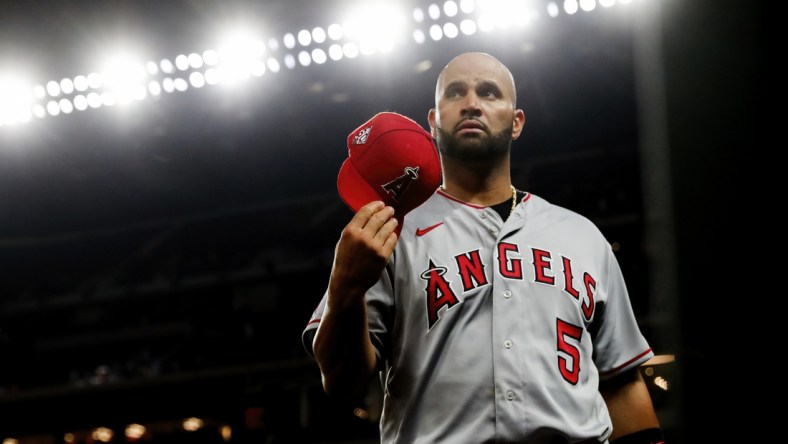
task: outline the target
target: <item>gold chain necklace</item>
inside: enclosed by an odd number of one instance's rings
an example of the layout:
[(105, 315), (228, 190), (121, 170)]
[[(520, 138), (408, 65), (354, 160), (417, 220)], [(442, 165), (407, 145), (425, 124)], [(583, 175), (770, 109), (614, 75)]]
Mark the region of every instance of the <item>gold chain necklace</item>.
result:
[(513, 213), (517, 203), (517, 193), (515, 187), (512, 185), (510, 185), (512, 192), (512, 203), (510, 211), (510, 215)]

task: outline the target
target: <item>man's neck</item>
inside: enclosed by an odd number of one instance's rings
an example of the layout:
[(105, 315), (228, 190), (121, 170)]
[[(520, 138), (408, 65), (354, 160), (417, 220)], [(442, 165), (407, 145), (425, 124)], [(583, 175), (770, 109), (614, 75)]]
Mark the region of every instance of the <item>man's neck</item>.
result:
[(443, 171), (444, 181), (442, 187), (443, 191), (452, 196), (467, 203), (483, 206), (491, 206), (512, 197), (511, 182), (508, 157), (493, 164), (485, 165), (470, 165), (448, 159), (443, 159)]

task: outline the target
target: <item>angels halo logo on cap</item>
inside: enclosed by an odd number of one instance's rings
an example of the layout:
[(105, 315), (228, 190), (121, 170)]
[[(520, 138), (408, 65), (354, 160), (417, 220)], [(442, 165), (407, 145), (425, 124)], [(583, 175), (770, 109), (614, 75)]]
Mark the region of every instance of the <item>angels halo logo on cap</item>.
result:
[(399, 113), (387, 111), (378, 113), (350, 133), (347, 138), (348, 157), (343, 163), (340, 169), (337, 182), (339, 193), (344, 202), (354, 211), (375, 200), (380, 200), (396, 209), (395, 214), (399, 221), (397, 232), (401, 229), (404, 216), (429, 198), (441, 184), (441, 164), (432, 136), (415, 121)]

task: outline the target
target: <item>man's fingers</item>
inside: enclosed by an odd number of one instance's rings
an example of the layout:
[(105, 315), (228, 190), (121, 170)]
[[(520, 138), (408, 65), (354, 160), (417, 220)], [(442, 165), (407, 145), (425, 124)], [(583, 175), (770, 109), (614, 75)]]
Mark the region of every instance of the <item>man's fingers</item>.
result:
[(381, 201), (374, 201), (365, 205), (358, 210), (352, 219), (349, 225), (356, 226), (360, 228), (364, 228), (367, 224), (372, 216), (378, 212), (382, 209), (385, 208), (385, 204)]
[(369, 237), (377, 237), (380, 230), (392, 217), (394, 213), (394, 209), (389, 206), (385, 206), (382, 201), (374, 201), (360, 208), (349, 224), (352, 227), (361, 229), (367, 232)]
[(383, 252), (385, 257), (390, 257), (394, 250), (398, 240), (398, 236), (395, 232), (391, 232), (386, 239), (385, 243), (383, 245)]
[(373, 236), (377, 236), (379, 232), (387, 223), (393, 219), (394, 211), (393, 207), (387, 206), (377, 212), (373, 214), (363, 229), (369, 230)]
[(375, 237), (380, 240), (381, 243), (385, 243), (389, 237), (395, 230), (399, 222), (396, 218), (390, 217), (380, 228), (376, 233)]

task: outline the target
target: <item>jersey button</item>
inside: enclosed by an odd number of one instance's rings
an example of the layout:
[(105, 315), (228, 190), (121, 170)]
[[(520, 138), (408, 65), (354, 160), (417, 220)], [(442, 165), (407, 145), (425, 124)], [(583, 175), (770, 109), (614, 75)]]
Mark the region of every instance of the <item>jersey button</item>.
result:
[(503, 292), (503, 296), (508, 299), (509, 298), (511, 297), (512, 293), (510, 290), (504, 290)]
[(513, 344), (511, 340), (505, 340), (504, 345), (507, 349), (511, 348)]
[(507, 400), (511, 401), (514, 400), (515, 396), (514, 392), (510, 390), (506, 392), (506, 396)]
[(480, 212), (480, 218), (485, 219), (487, 216), (485, 212)]

